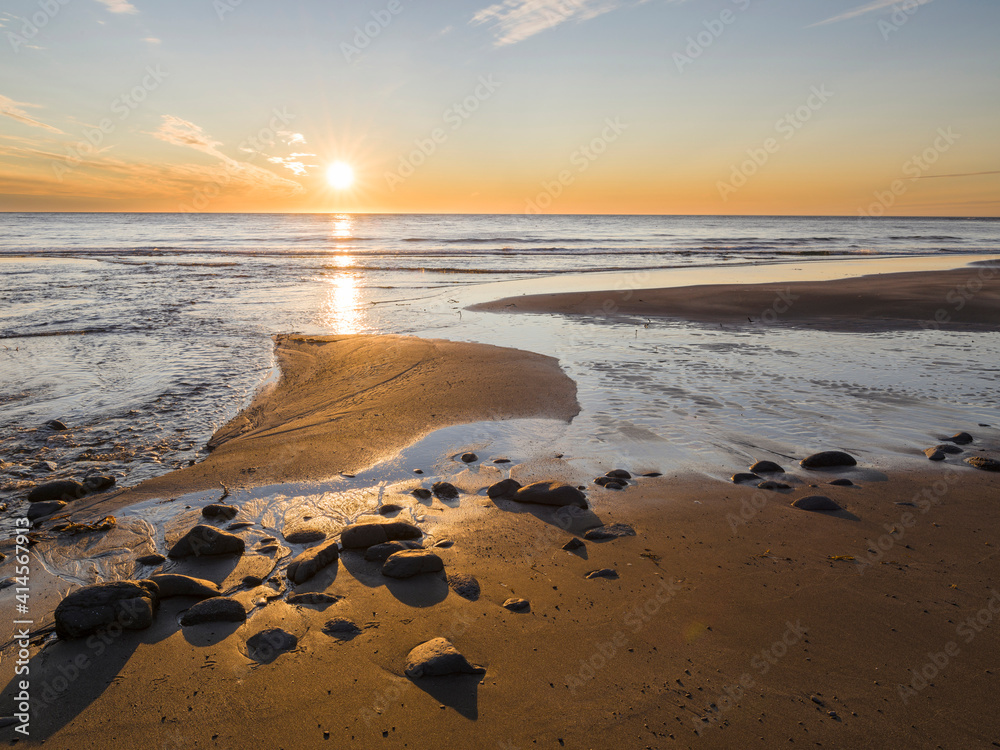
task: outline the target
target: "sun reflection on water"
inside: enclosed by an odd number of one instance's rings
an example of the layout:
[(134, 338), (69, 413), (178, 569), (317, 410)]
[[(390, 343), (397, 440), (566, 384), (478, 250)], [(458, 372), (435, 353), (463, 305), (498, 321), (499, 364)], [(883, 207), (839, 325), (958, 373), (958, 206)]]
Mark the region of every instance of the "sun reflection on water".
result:
[(360, 290), (358, 284), (358, 275), (351, 273), (339, 273), (326, 279), (329, 289), (324, 299), (320, 315), (321, 323), (335, 334), (352, 334), (360, 332), (363, 318), (360, 302)]

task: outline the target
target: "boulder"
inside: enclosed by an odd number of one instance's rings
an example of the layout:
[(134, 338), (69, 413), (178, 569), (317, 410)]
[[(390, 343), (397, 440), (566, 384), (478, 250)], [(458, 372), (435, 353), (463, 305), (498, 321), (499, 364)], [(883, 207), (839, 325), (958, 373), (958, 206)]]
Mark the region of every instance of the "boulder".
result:
[(225, 520), (232, 520), (237, 515), (238, 511), (236, 507), (219, 503), (216, 503), (205, 506), (202, 510), (202, 516), (207, 518)]
[(750, 471), (758, 474), (763, 473), (785, 473), (782, 467), (774, 462), (766, 460), (755, 462), (749, 469)]
[(442, 559), (436, 554), (429, 550), (406, 550), (394, 553), (384, 563), (381, 571), (384, 576), (397, 579), (403, 579), (413, 577), (422, 574), (442, 571), (444, 567)]
[(247, 618), (247, 613), (242, 604), (234, 598), (218, 596), (206, 599), (194, 605), (183, 614), (180, 622), (182, 626), (190, 626), (216, 622), (244, 622)]
[(1000, 461), (992, 458), (979, 456), (974, 456), (965, 459), (965, 463), (975, 468), (986, 471), (995, 472), (1000, 472)]
[(82, 483), (72, 480), (60, 480), (39, 485), (33, 488), (28, 495), (28, 501), (32, 503), (58, 500), (69, 501), (78, 499), (86, 495), (86, 491)]
[(802, 467), (811, 469), (818, 468), (849, 467), (858, 465), (856, 459), (847, 453), (840, 451), (825, 451), (810, 455), (799, 462)]
[(259, 663), (270, 663), (283, 653), (294, 650), (297, 646), (298, 641), (297, 637), (280, 628), (270, 628), (262, 631), (247, 639), (246, 644), (247, 654), (250, 658)]
[(507, 478), (496, 483), (490, 486), (487, 491), (487, 495), (492, 499), (507, 497), (512, 495), (518, 491), (523, 486), (518, 482), (511, 478)]
[(29, 521), (34, 521), (56, 513), (68, 507), (68, 503), (60, 500), (52, 500), (33, 503), (29, 505), (27, 512), (27, 517)]
[(810, 496), (797, 499), (790, 506), (800, 509), (810, 511), (829, 512), (842, 510), (841, 506), (831, 499), (824, 496)]
[(502, 606), (509, 611), (517, 613), (525, 613), (530, 611), (530, 603), (528, 600), (517, 598), (509, 598), (504, 602)]
[(175, 559), (189, 557), (215, 556), (230, 554), (236, 554), (241, 555), (245, 549), (245, 543), (243, 539), (237, 536), (207, 525), (197, 525), (181, 538), (168, 552), (168, 556)]
[(435, 638), (420, 645), (411, 650), (408, 656), (404, 672), (406, 676), (412, 679), (428, 677), (469, 674), (482, 674), (487, 670), (472, 664), (457, 650), (451, 642), (444, 638)]
[(362, 549), (394, 540), (419, 539), (422, 535), (420, 529), (406, 522), (397, 521), (386, 523), (353, 524), (344, 528), (341, 534), (341, 543), (345, 549)]
[(514, 494), (513, 499), (518, 502), (554, 506), (576, 506), (582, 508), (587, 508), (586, 496), (577, 488), (555, 481), (542, 481), (523, 487)]
[(218, 585), (211, 581), (191, 577), (184, 575), (166, 573), (168, 574), (154, 574), (148, 578), (158, 586), (160, 599), (183, 596), (194, 597), (204, 599), (221, 596), (221, 592)]
[(139, 630), (147, 628), (152, 624), (158, 606), (159, 596), (156, 584), (150, 581), (119, 581), (90, 585), (74, 591), (62, 600), (56, 608), (54, 617), (57, 636), (64, 639), (82, 638), (101, 631), (109, 626), (114, 625), (130, 630)]
[(619, 523), (592, 528), (584, 534), (584, 538), (590, 541), (608, 541), (624, 537), (637, 535), (635, 531), (630, 525)]
[(422, 548), (422, 543), (414, 541), (405, 541), (398, 540), (375, 545), (367, 549), (364, 556), (367, 561), (383, 562), (393, 554), (397, 552)]
[(329, 541), (323, 544), (308, 548), (291, 561), (287, 567), (286, 574), (289, 580), (296, 584), (302, 583), (312, 578), (322, 569), (339, 559), (339, 547), (337, 541)]

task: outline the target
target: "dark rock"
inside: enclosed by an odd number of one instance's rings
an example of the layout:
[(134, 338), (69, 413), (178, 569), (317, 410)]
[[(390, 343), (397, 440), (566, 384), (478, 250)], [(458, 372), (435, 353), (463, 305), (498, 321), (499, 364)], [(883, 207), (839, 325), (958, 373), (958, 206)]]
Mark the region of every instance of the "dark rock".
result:
[(65, 431), (69, 428), (62, 421), (58, 420), (51, 420), (47, 422), (46, 421), (45, 426), (54, 431)]
[(270, 628), (262, 631), (247, 639), (246, 644), (248, 657), (259, 663), (270, 663), (283, 653), (294, 650), (297, 646), (298, 640), (295, 636), (279, 628)]
[(423, 488), (417, 488), (413, 490), (412, 489), (411, 494), (419, 499), (425, 500), (432, 497), (432, 493), (430, 490)]
[(433, 493), (440, 498), (447, 499), (456, 499), (459, 495), (457, 488), (452, 484), (448, 482), (435, 482), (432, 487)]
[(924, 453), (930, 461), (942, 461), (946, 459), (946, 453), (936, 448), (929, 448), (924, 451)]
[(29, 505), (27, 512), (27, 517), (29, 521), (34, 521), (39, 519), (56, 513), (68, 507), (68, 503), (60, 500), (37, 502)]
[(834, 486), (854, 486), (854, 484), (851, 480), (844, 478), (838, 478), (828, 483), (829, 485)]
[(333, 637), (343, 640), (348, 640), (360, 634), (362, 631), (355, 623), (348, 619), (344, 618), (335, 618), (326, 622), (323, 628), (323, 632)]
[(448, 575), (448, 583), (451, 589), (458, 595), (470, 601), (477, 601), (481, 594), (481, 588), (477, 579), (473, 576), (459, 573)]
[(635, 536), (636, 534), (635, 530), (629, 525), (619, 523), (592, 528), (584, 534), (584, 538), (590, 541), (608, 541), (624, 537)]
[(965, 463), (975, 468), (986, 471), (995, 472), (1000, 472), (1000, 462), (993, 458), (977, 456), (973, 456), (965, 459)]
[(436, 548), (449, 548), (454, 545), (454, 541), (449, 539), (444, 539), (437, 542), (433, 545)]
[(585, 578), (590, 579), (602, 578), (615, 579), (619, 577), (616, 571), (609, 568), (592, 571), (586, 574)]
[(568, 551), (572, 551), (580, 549), (586, 547), (585, 543), (578, 538), (574, 537), (562, 546), (562, 549)]
[(940, 451), (946, 454), (956, 455), (964, 452), (963, 449), (952, 443), (942, 443), (928, 450), (935, 450)]
[(507, 478), (496, 483), (490, 486), (487, 491), (487, 495), (492, 499), (508, 497), (517, 492), (523, 486), (518, 482), (511, 478)]
[(226, 528), (230, 531), (234, 531), (244, 529), (253, 526), (253, 522), (236, 522), (228, 525)]
[(438, 555), (428, 550), (407, 550), (394, 553), (384, 563), (381, 571), (384, 576), (397, 579), (404, 579), (427, 573), (439, 572), (444, 569), (443, 561)]
[(37, 471), (44, 472), (53, 472), (57, 470), (58, 466), (55, 462), (49, 461), (38, 461), (32, 468)]
[(363, 549), (389, 541), (398, 540), (419, 539), (422, 535), (420, 529), (408, 523), (400, 521), (385, 523), (377, 523), (355, 524), (345, 527), (341, 533), (341, 543), (345, 549)]
[(386, 515), (399, 512), (403, 510), (403, 506), (396, 504), (388, 503), (390, 504), (385, 504), (379, 507), (378, 512), (382, 515)]
[(284, 535), (285, 540), (291, 544), (312, 544), (326, 539), (326, 533), (318, 529), (300, 529)]
[(136, 559), (137, 564), (152, 566), (159, 565), (166, 561), (166, 557), (161, 554), (155, 553), (143, 556)]
[(297, 585), (312, 578), (322, 569), (339, 559), (339, 547), (337, 541), (329, 541), (327, 543), (306, 549), (290, 562), (286, 571), (287, 578)]
[(484, 668), (471, 664), (446, 638), (435, 638), (416, 647), (409, 654), (404, 672), (406, 676), (412, 679), (418, 679), (422, 677), (428, 677), (464, 674), (481, 674), (485, 672)]
[(245, 543), (243, 539), (237, 536), (207, 525), (198, 525), (193, 528), (172, 547), (168, 553), (169, 558), (213, 556), (232, 554), (241, 555), (245, 549)]
[(467, 463), (472, 463), (478, 460), (478, 456), (475, 453), (469, 452), (462, 454), (461, 458), (462, 462)]
[(518, 502), (556, 506), (567, 506), (571, 505), (583, 508), (587, 507), (586, 496), (577, 488), (555, 481), (542, 481), (523, 487), (514, 494), (513, 499)]
[(606, 473), (606, 477), (617, 479), (622, 479), (627, 480), (632, 478), (632, 475), (628, 471), (621, 469), (615, 469)]
[(504, 458), (498, 458), (493, 460), (494, 465), (495, 464), (506, 464), (511, 462), (510, 459)]
[(740, 472), (731, 476), (731, 481), (737, 484), (745, 482), (759, 482), (762, 478), (754, 473)]
[(594, 483), (601, 486), (606, 487), (610, 485), (617, 485), (619, 489), (627, 482), (614, 478), (605, 476), (595, 478)]
[(414, 475), (415, 474), (421, 475), (424, 474), (423, 470), (419, 469), (417, 469), (413, 470)]
[(823, 512), (832, 511), (838, 511), (842, 509), (841, 506), (831, 499), (824, 496), (810, 496), (797, 499), (791, 503), (792, 507), (808, 511), (819, 511)]
[(343, 597), (336, 595), (332, 595), (323, 593), (310, 592), (306, 593), (293, 594), (286, 599), (288, 604), (297, 606), (300, 605), (330, 605), (341, 601)]
[(231, 520), (237, 515), (238, 509), (233, 506), (222, 504), (211, 504), (202, 508), (202, 516), (208, 518), (224, 520)]
[(757, 485), (758, 490), (759, 489), (776, 491), (779, 490), (785, 490), (790, 489), (790, 486), (784, 483), (778, 482), (771, 480), (765, 480)]
[(242, 603), (232, 598), (219, 596), (203, 600), (194, 605), (184, 613), (180, 621), (182, 626), (190, 626), (216, 622), (244, 622), (247, 618), (247, 614)]
[(218, 585), (211, 581), (200, 579), (178, 574), (152, 574), (149, 579), (158, 585), (160, 599), (184, 596), (194, 597), (202, 599), (217, 597), (221, 595)]
[(422, 543), (413, 541), (400, 541), (398, 540), (374, 545), (366, 549), (364, 556), (366, 560), (371, 561), (384, 562), (389, 557), (397, 552), (422, 548)]
[(968, 432), (960, 432), (949, 438), (945, 438), (945, 440), (958, 445), (967, 445), (973, 442), (973, 438)]
[(113, 624), (129, 630), (139, 630), (147, 628), (152, 624), (157, 609), (159, 598), (156, 584), (149, 581), (118, 581), (87, 586), (73, 592), (63, 599), (56, 608), (54, 617), (56, 632), (60, 638), (67, 639), (81, 638), (96, 633)]
[(765, 473), (785, 473), (782, 467), (774, 462), (767, 460), (763, 460), (755, 463), (749, 468), (750, 471), (758, 474)]
[(625, 489), (626, 485), (621, 484), (617, 482), (611, 482), (603, 486), (608, 490), (620, 491)]
[(113, 487), (116, 483), (115, 477), (105, 475), (89, 476), (83, 480), (84, 489), (88, 492), (95, 493), (103, 492)]
[(248, 588), (255, 588), (263, 584), (263, 580), (260, 576), (248, 575), (241, 580), (242, 585)]
[(275, 553), (279, 551), (280, 547), (276, 544), (272, 544), (264, 545), (258, 547), (256, 552), (261, 555), (267, 555)]
[(530, 611), (530, 603), (528, 600), (517, 598), (509, 598), (504, 602), (502, 606), (512, 612), (519, 613), (525, 613)]
[(72, 480), (62, 480), (43, 484), (35, 487), (28, 493), (28, 501), (31, 503), (57, 500), (70, 501), (78, 499), (86, 495), (86, 491), (82, 483)]
[(659, 477), (663, 475), (659, 472), (649, 472), (647, 473), (642, 474), (642, 477), (651, 478)]
[(857, 465), (856, 459), (845, 452), (839, 451), (825, 451), (811, 455), (799, 462), (805, 468), (819, 468), (848, 467)]

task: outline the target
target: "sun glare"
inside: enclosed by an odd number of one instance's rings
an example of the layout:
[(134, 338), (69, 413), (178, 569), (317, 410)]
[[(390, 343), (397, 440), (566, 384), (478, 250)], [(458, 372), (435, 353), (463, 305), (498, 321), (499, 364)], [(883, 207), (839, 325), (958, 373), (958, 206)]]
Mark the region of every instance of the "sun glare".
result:
[(351, 187), (354, 181), (354, 172), (351, 166), (343, 162), (336, 162), (327, 169), (327, 176), (328, 182), (334, 189), (342, 190)]

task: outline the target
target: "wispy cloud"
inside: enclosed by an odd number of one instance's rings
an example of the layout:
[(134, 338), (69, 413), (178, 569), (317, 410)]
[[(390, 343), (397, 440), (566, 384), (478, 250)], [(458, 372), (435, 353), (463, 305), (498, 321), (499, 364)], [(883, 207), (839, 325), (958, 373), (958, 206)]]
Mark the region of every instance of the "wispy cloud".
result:
[(949, 174), (937, 175), (927, 175), (918, 177), (918, 179), (929, 179), (950, 178), (975, 176), (1000, 174), (1000, 170), (993, 171), (985, 171)]
[(0, 95), (0, 114), (25, 124), (35, 127), (41, 128), (57, 134), (64, 134), (61, 130), (31, 117), (21, 108), (23, 107), (38, 107), (41, 105), (36, 105), (17, 102), (5, 96)]
[(629, 3), (622, 0), (505, 0), (478, 11), (469, 22), (475, 25), (491, 25), (498, 46), (514, 44), (569, 21), (582, 22), (596, 17)]
[(216, 147), (223, 144), (211, 139), (200, 126), (172, 115), (164, 115), (162, 124), (152, 135), (161, 140), (174, 145), (192, 148), (217, 157), (226, 158)]
[(107, 8), (111, 13), (122, 13), (133, 14), (138, 13), (138, 9), (126, 0), (96, 0)]
[[(856, 7), (843, 13), (810, 25), (810, 28), (847, 20), (870, 13), (884, 10), (891, 7), (900, 5), (900, 0), (874, 0), (874, 1), (861, 6)], [(910, 0), (918, 5), (926, 5), (934, 0)]]

